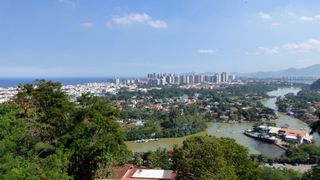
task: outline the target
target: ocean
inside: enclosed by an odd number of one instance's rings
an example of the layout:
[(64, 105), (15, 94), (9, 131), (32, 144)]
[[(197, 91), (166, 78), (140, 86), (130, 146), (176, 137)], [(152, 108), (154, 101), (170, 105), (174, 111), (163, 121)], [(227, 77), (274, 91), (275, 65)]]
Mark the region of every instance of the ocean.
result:
[(94, 78), (89, 78), (85, 77), (87, 78), (0, 78), (0, 87), (5, 88), (12, 87), (16, 87), (20, 84), (32, 83), (36, 81), (38, 79), (44, 79), (48, 81), (50, 80), (56, 82), (60, 82), (64, 85), (71, 85), (80, 84), (97, 82), (98, 83), (107, 82), (108, 79), (111, 79), (109, 78), (104, 78), (100, 77)]

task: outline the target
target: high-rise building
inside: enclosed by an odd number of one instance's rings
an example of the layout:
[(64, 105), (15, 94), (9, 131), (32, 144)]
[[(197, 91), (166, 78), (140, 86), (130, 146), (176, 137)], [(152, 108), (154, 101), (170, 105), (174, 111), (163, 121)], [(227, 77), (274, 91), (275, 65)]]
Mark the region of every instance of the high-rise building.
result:
[(115, 84), (118, 85), (120, 84), (120, 79), (119, 78), (115, 78)]
[(222, 72), (221, 75), (221, 81), (224, 82), (228, 82), (228, 73), (226, 72)]
[(190, 82), (190, 77), (187, 75), (185, 75), (185, 82), (184, 80), (185, 84), (189, 84)]
[(194, 84), (194, 75), (189, 75), (189, 79), (188, 84)]
[(194, 83), (199, 84), (197, 83), (202, 83), (203, 82), (203, 78), (202, 75), (200, 75), (196, 74), (195, 76), (194, 74)]
[(185, 76), (181, 75), (179, 77), (179, 84), (184, 84), (184, 77)]
[(221, 77), (219, 73), (216, 73), (214, 77), (214, 82), (216, 83), (220, 83), (221, 81)]
[(179, 76), (175, 75), (174, 75), (173, 79), (174, 77), (174, 84), (180, 84), (180, 80)]
[(229, 80), (231, 81), (235, 81), (236, 79), (236, 75), (234, 74), (230, 75), (229, 76)]

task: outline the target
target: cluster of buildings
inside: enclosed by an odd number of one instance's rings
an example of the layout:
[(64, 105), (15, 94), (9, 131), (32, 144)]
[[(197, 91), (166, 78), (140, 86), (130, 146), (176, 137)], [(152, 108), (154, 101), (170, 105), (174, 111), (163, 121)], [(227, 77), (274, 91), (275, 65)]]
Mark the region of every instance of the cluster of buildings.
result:
[(313, 136), (309, 134), (309, 133), (305, 131), (292, 129), (283, 127), (272, 127), (260, 125), (260, 126), (245, 131), (244, 134), (248, 136), (268, 143), (272, 143), (277, 145), (282, 148), (287, 149), (285, 148), (289, 145), (287, 143), (301, 144), (304, 143), (311, 143), (313, 138)]
[(215, 84), (223, 83), (227, 83), (232, 82), (236, 80), (236, 75), (232, 74), (233, 75), (229, 75), (228, 72), (223, 72), (221, 73), (216, 73), (213, 75), (192, 74), (186, 75), (180, 75), (169, 73), (156, 73), (148, 74), (147, 77), (147, 81), (148, 85), (155, 86), (161, 86), (169, 84), (175, 84), (179, 85), (186, 84), (192, 84), (213, 83), (217, 83)]
[(63, 86), (62, 89), (63, 90), (69, 95), (73, 98), (76, 98), (82, 95), (83, 94), (89, 93), (93, 95), (94, 96), (103, 96), (107, 94), (117, 94), (120, 89), (125, 88), (129, 91), (137, 91), (138, 89), (137, 85), (135, 84), (126, 84), (118, 83), (120, 84), (110, 83), (87, 83), (87, 84), (67, 85)]
[(106, 82), (113, 83), (116, 85), (122, 85), (120, 84), (130, 85), (142, 83), (139, 79), (135, 78), (137, 79), (132, 79), (120, 78), (122, 79), (118, 78), (113, 78), (115, 79), (110, 79)]
[[(107, 94), (116, 94), (118, 93), (120, 89), (124, 88), (128, 91), (136, 91), (141, 90), (143, 91), (145, 89), (139, 89), (137, 85), (133, 83), (85, 83), (87, 84), (66, 85), (63, 86), (62, 89), (64, 91), (71, 97), (71, 101), (75, 101), (77, 97), (79, 97), (83, 94), (89, 93), (93, 95), (94, 96), (103, 96)], [(8, 88), (0, 88), (0, 103), (3, 103), (8, 101), (14, 97), (18, 92), (19, 89), (16, 87), (10, 87)]]
[(4, 103), (4, 102), (8, 101), (16, 95), (18, 91), (17, 92), (17, 88), (9, 87), (11, 88), (0, 88), (0, 103)]

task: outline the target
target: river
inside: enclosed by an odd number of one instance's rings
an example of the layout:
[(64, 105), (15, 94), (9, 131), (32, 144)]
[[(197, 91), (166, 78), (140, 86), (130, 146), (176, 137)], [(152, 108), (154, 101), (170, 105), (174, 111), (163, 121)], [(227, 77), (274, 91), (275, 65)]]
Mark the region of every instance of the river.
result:
[[(235, 139), (236, 142), (248, 148), (250, 154), (262, 154), (269, 157), (278, 157), (282, 155), (285, 151), (274, 145), (261, 142), (248, 137), (242, 134), (246, 129), (252, 128), (253, 123), (237, 123), (233, 124), (227, 123), (208, 123), (208, 128), (204, 131), (199, 133), (184, 137), (178, 138), (161, 138), (157, 141), (153, 142), (142, 143), (126, 142), (128, 148), (134, 152), (143, 152), (156, 150), (158, 147), (170, 149), (175, 145), (181, 145), (182, 143), (187, 137), (199, 135), (206, 135), (206, 134), (219, 137), (227, 137)], [(276, 120), (277, 126), (281, 126), (285, 124), (289, 125), (289, 128), (296, 129), (305, 128), (308, 130), (310, 130), (307, 124), (295, 118), (282, 113), (278, 113), (279, 118)], [(288, 93), (296, 93), (301, 90), (297, 88), (283, 88), (273, 91), (269, 92), (268, 95), (272, 96), (283, 96)], [(261, 101), (267, 107), (277, 110), (276, 101), (276, 97), (274, 97)], [(320, 139), (318, 134), (314, 135), (317, 144), (320, 144)]]

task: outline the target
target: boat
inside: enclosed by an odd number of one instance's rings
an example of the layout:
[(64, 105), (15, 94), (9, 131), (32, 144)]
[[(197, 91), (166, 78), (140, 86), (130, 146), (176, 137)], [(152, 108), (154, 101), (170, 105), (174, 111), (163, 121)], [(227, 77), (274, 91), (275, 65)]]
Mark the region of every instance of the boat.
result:
[(150, 142), (157, 141), (160, 139), (156, 138), (149, 138), (147, 139), (143, 139), (133, 141), (136, 143), (141, 143)]
[(246, 130), (243, 134), (244, 134), (249, 137), (253, 138), (266, 143), (273, 144), (277, 141), (276, 140), (274, 137), (267, 136), (269, 135), (264, 135), (260, 133), (252, 131), (250, 131)]

